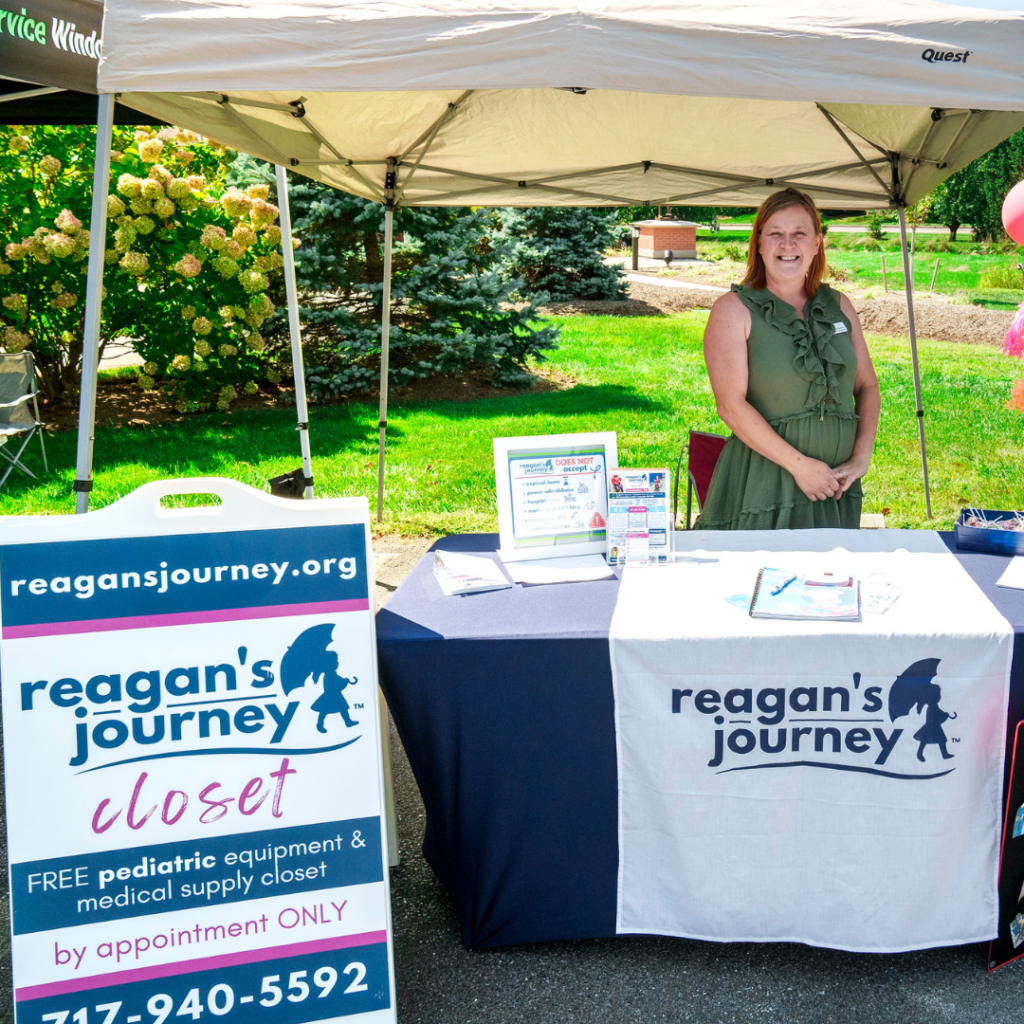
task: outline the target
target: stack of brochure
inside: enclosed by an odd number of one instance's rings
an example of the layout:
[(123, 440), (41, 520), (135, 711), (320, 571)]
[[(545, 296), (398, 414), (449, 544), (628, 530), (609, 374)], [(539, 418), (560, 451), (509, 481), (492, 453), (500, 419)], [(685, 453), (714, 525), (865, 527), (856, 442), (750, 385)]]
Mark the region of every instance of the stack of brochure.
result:
[(505, 576), (500, 566), (490, 557), (437, 550), (435, 554), (433, 572), (442, 590), (449, 596), (510, 588), (512, 584)]

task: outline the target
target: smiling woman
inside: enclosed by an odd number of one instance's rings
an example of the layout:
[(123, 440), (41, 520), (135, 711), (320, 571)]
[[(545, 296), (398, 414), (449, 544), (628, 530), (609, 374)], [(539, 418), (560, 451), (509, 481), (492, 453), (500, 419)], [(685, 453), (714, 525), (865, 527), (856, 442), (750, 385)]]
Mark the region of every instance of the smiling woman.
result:
[(810, 196), (788, 188), (764, 200), (752, 228), (745, 281), (713, 304), (704, 339), (705, 358), (719, 416), (733, 431), (716, 468), (698, 526), (707, 529), (780, 529), (830, 527), (859, 528), (862, 499), (860, 479), (866, 473), (873, 449), (880, 408), (878, 384), (856, 312), (847, 298), (823, 283), (825, 256), (819, 214)]

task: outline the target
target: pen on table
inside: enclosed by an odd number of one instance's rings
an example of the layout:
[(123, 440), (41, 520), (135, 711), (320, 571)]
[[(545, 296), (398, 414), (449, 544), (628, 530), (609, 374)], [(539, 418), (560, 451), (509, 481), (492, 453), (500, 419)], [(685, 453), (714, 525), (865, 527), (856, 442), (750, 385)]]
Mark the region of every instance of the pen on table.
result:
[(771, 596), (775, 596), (782, 592), (785, 588), (797, 578), (795, 573), (780, 584), (771, 590)]

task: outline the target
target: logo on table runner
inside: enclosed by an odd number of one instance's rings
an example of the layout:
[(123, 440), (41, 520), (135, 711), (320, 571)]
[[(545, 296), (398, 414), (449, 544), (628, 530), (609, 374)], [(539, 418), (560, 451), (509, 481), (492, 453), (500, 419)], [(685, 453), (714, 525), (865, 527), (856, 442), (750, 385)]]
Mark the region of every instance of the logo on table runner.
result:
[[(960, 740), (948, 737), (943, 726), (958, 716), (941, 708), (942, 689), (934, 680), (941, 660), (926, 657), (905, 668), (887, 687), (872, 685), (861, 689), (861, 672), (853, 672), (852, 686), (734, 688), (722, 693), (713, 689), (672, 689), (671, 710), (673, 714), (693, 713), (714, 718), (712, 748), (708, 766), (718, 773), (774, 768), (810, 767), (857, 772), (898, 779), (934, 779), (950, 773), (953, 767), (937, 770), (939, 764), (954, 757), (947, 746)], [(927, 767), (919, 772), (897, 771), (892, 765), (886, 766), (907, 730), (896, 722), (913, 714), (926, 716), (924, 722), (912, 737), (918, 744), (916, 759)]]

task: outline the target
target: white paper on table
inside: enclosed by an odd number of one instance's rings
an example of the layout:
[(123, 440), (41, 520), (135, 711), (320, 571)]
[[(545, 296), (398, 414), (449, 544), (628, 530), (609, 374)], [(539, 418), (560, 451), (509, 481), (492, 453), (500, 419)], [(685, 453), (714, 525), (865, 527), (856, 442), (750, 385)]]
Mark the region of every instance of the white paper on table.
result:
[(550, 558), (505, 563), (505, 567), (514, 582), (533, 585), (593, 581), (612, 577), (615, 573), (607, 564), (603, 555), (596, 554)]
[(1015, 556), (1009, 564), (1003, 574), (997, 582), (997, 586), (1024, 590), (1024, 557), (1020, 556)]

